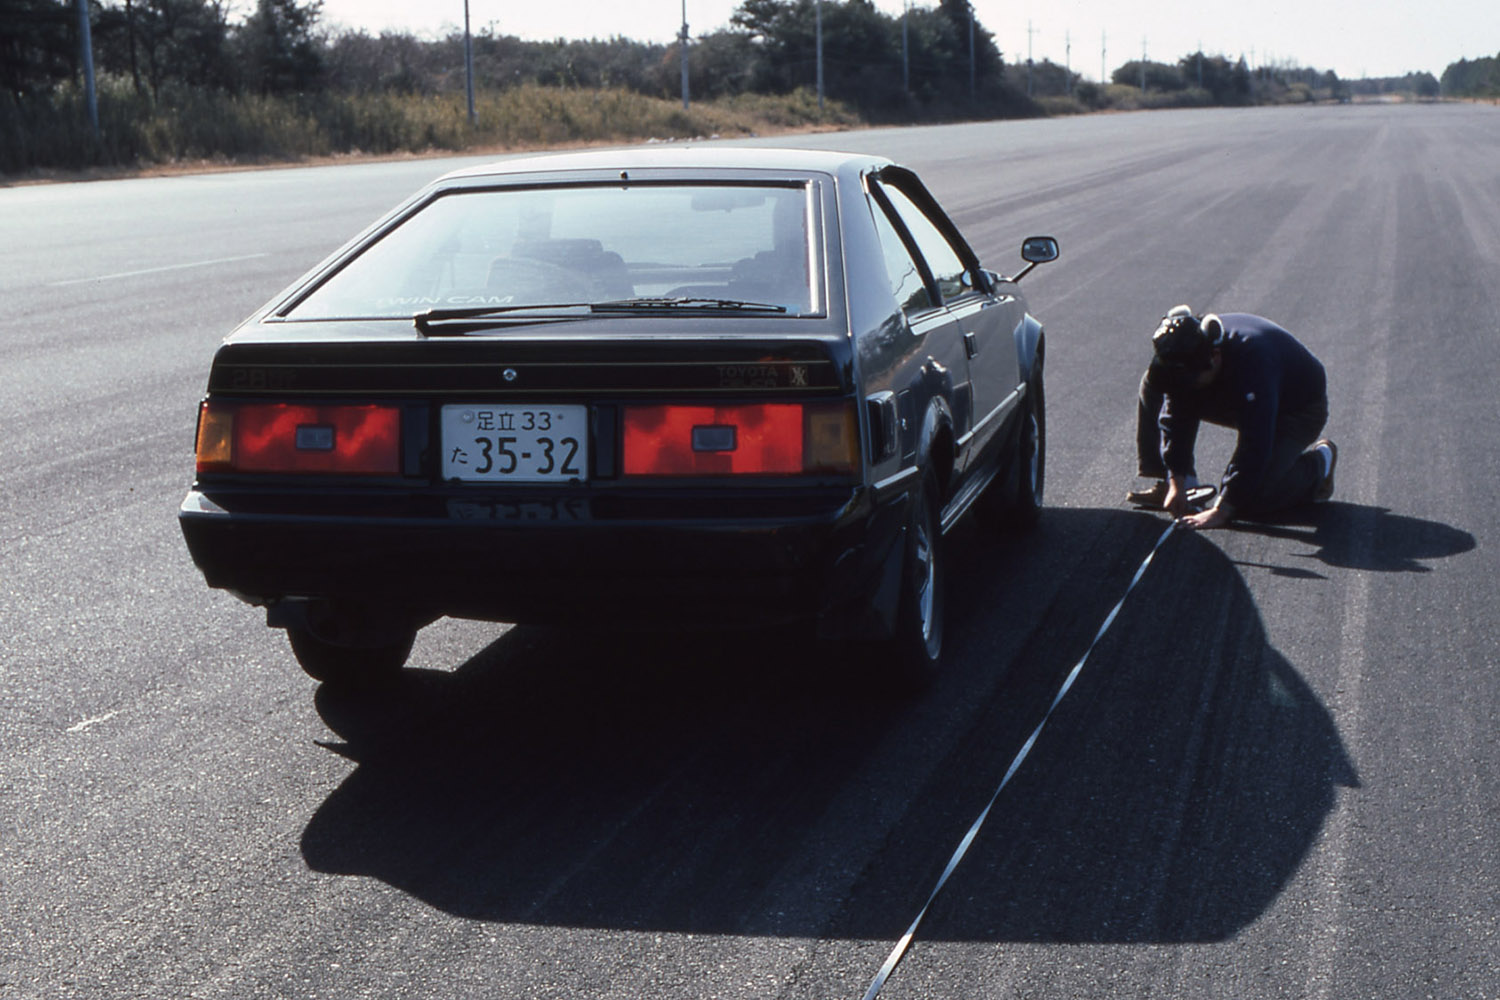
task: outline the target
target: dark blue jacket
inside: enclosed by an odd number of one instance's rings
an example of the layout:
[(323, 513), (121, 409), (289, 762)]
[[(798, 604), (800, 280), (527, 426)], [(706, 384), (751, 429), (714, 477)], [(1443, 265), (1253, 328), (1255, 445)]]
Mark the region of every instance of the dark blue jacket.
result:
[(1267, 319), (1248, 314), (1219, 314), (1225, 331), (1219, 345), (1224, 363), (1217, 378), (1206, 388), (1182, 392), (1167, 392), (1159, 420), (1164, 464), (1173, 472), (1183, 476), (1194, 468), (1193, 452), (1200, 421), (1237, 429), (1237, 445), (1221, 484), (1224, 502), (1238, 508), (1257, 495), (1270, 460), (1279, 415), (1326, 404), (1326, 374), (1319, 360), (1288, 332)]

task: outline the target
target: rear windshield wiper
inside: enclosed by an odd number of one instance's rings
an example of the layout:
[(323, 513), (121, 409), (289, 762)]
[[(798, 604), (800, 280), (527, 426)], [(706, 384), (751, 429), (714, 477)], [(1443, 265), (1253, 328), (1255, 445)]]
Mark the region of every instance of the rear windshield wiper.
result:
[[(580, 311), (589, 308), (590, 302), (567, 302), (505, 306), (480, 306), (457, 308), (431, 309), (413, 316), (413, 323), (420, 332), (431, 335), (436, 332), (432, 325), (449, 322), (504, 317), (520, 314), (542, 313), (535, 319), (571, 319), (580, 317)], [(563, 315), (546, 315), (559, 313)]]
[[(414, 326), (425, 335), (442, 335), (449, 332), (461, 332), (463, 321), (470, 321), (519, 316), (537, 320), (562, 320), (579, 318), (582, 309), (595, 313), (688, 309), (708, 311), (786, 313), (789, 308), (779, 304), (710, 297), (643, 297), (595, 302), (575, 302), (432, 309), (413, 316)], [(456, 323), (454, 331), (439, 330), (436, 324)]]
[(778, 304), (710, 297), (657, 296), (595, 302), (590, 307), (593, 312), (609, 312), (613, 311), (693, 309), (712, 311), (786, 313), (788, 307)]

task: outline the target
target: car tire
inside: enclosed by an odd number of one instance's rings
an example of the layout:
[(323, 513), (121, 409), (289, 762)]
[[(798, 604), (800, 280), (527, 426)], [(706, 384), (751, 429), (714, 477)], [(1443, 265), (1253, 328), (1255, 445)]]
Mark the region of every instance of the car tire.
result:
[(1021, 532), (1036, 526), (1042, 509), (1045, 484), (1046, 432), (1045, 397), (1042, 373), (1038, 369), (1027, 384), (1014, 451), (1005, 482), (996, 484), (986, 502), (991, 520), (1004, 531)]
[(344, 688), (370, 687), (393, 680), (405, 665), (415, 639), (415, 631), (390, 643), (373, 646), (357, 646), (332, 643), (320, 638), (306, 627), (289, 627), (286, 633), (296, 660), (305, 673), (324, 684)]
[(902, 688), (920, 688), (930, 684), (937, 674), (943, 646), (946, 611), (946, 582), (940, 519), (940, 493), (936, 478), (929, 472), (913, 499), (904, 542), (905, 548), (900, 596), (898, 601), (894, 633), (885, 650), (886, 674)]

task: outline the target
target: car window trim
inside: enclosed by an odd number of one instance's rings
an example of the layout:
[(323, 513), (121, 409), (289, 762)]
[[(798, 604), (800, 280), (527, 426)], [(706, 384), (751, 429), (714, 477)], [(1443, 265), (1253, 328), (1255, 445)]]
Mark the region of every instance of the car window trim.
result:
[[(969, 265), (942, 228), (930, 216), (924, 207), (898, 186), (890, 192), (882, 185), (881, 190), (891, 210), (904, 224), (906, 232), (927, 264), (937, 292), (937, 300), (945, 305), (957, 300), (973, 283)], [(904, 202), (897, 204), (895, 197), (898, 193)], [(936, 270), (940, 263), (943, 267), (942, 276)]]
[(866, 179), (866, 190), (876, 209), (881, 212), (901, 241), (908, 254), (916, 265), (932, 304), (925, 309), (918, 311), (917, 316), (922, 317), (943, 311), (946, 306), (930, 265), (921, 251), (909, 229), (881, 187), (880, 175), (872, 172)]
[[(914, 239), (880, 187), (888, 185), (902, 192), (937, 229), (957, 255), (970, 280), (964, 293), (950, 299), (937, 298), (945, 304), (963, 299), (967, 294), (986, 294), (988, 287), (978, 256), (949, 217), (914, 172), (897, 165), (889, 165), (869, 173), (867, 187), (876, 192), (889, 217), (898, 224), (898, 231), (911, 250)], [(929, 290), (937, 292), (935, 280), (931, 279), (931, 270), (921, 253), (915, 253), (932, 283)]]
[[(360, 317), (295, 317), (290, 315), (326, 283), (346, 269), (395, 230), (442, 198), (467, 194), (572, 188), (647, 187), (765, 187), (801, 190), (805, 201), (807, 272), (810, 309), (790, 319), (829, 319), (832, 300), (828, 274), (830, 265), (826, 226), (823, 217), (825, 192), (819, 175), (774, 174), (768, 176), (726, 177), (668, 175), (626, 179), (595, 177), (498, 183), (485, 177), (479, 183), (446, 185), (418, 192), (334, 251), (297, 284), (264, 310), (266, 319), (287, 322), (359, 322)], [(411, 323), (414, 317), (394, 315), (370, 318)]]

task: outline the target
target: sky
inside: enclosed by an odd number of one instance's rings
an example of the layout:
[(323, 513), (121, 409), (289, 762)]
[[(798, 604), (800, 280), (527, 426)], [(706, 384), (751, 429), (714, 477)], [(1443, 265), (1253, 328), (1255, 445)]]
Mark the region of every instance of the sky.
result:
[[(1171, 62), (1200, 49), (1211, 55), (1244, 56), (1253, 67), (1273, 62), (1335, 71), (1341, 78), (1397, 76), (1425, 70), (1438, 77), (1451, 62), (1500, 54), (1500, 0), (1083, 0), (971, 0), (979, 22), (993, 33), (1007, 61), (1050, 59), (1094, 80), (1143, 54), (1152, 61)], [(683, 23), (683, 0), (468, 0), (471, 28), (537, 40), (620, 36), (643, 41), (671, 41)], [(323, 0), (323, 25), (369, 31), (400, 30), (437, 38), (463, 26), (464, 0)], [(726, 26), (739, 0), (685, 0), (690, 33), (698, 36)], [(901, 12), (904, 0), (875, 0), (876, 7), (895, 16)]]

